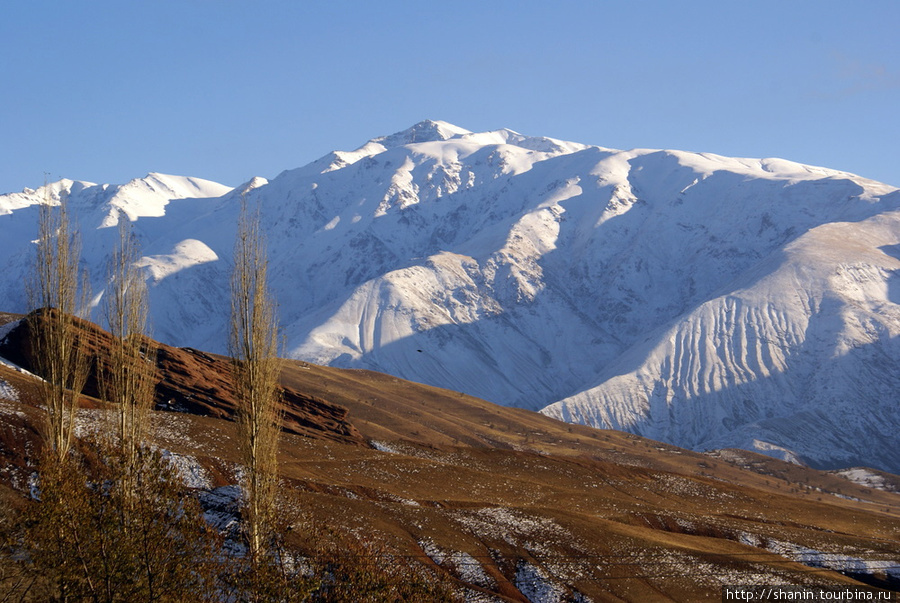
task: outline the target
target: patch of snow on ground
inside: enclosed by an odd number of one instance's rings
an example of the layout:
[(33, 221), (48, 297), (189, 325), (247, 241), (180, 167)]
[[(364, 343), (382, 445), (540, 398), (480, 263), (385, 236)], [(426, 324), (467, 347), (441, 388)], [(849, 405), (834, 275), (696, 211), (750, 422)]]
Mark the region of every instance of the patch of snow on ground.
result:
[(204, 511), (203, 515), (207, 523), (223, 533), (236, 533), (240, 526), (241, 488), (236, 485), (227, 485), (205, 492), (200, 493), (199, 498)]
[(0, 382), (0, 415), (12, 416), (16, 416), (20, 418), (24, 418), (27, 416), (22, 411), (18, 409), (14, 403), (19, 400), (8, 397), (2, 390), (3, 382)]
[(794, 464), (804, 466), (805, 465), (794, 452), (784, 447), (768, 442), (757, 439), (752, 440), (752, 448), (757, 451), (762, 453), (785, 461)]
[(186, 487), (196, 489), (203, 489), (210, 488), (212, 484), (209, 474), (205, 468), (193, 456), (174, 453), (163, 449), (162, 454), (175, 469), (178, 473)]
[(897, 492), (896, 486), (887, 482), (884, 477), (865, 468), (858, 467), (833, 472), (833, 473), (850, 481), (868, 488), (878, 489), (883, 491), (892, 492)]
[(531, 517), (504, 507), (489, 507), (471, 511), (461, 511), (455, 514), (455, 519), (464, 525), (476, 535), (482, 538), (500, 538), (513, 545), (520, 545), (519, 537), (523, 536), (527, 539), (533, 539), (535, 543), (530, 542), (522, 543), (542, 548), (553, 542), (552, 538), (556, 537), (560, 542), (571, 542), (571, 536), (569, 532), (550, 519), (539, 517)]
[(369, 442), (371, 446), (375, 449), (379, 451), (384, 452), (395, 454), (401, 454), (401, 452), (396, 448), (386, 443), (374, 440)]
[(514, 584), (526, 598), (533, 603), (561, 603), (567, 599), (565, 589), (552, 581), (550, 577), (540, 568), (522, 560), (517, 566)]
[(29, 476), (28, 480), (28, 484), (29, 494), (32, 500), (40, 501), (40, 480), (38, 472), (34, 470)]
[(651, 489), (676, 495), (683, 497), (697, 497), (714, 500), (734, 498), (733, 494), (729, 492), (719, 490), (711, 486), (679, 476), (670, 474), (661, 473), (653, 475), (655, 479), (651, 487)]
[(183, 417), (179, 417), (176, 413), (160, 412), (153, 413), (151, 425), (156, 437), (164, 440), (181, 444), (193, 448), (198, 448), (199, 446), (195, 441), (190, 438), (188, 432), (189, 424), (185, 421)]
[(105, 427), (112, 424), (114, 418), (112, 411), (99, 409), (77, 409), (75, 416), (75, 425), (74, 434), (76, 438), (83, 439), (94, 439), (102, 433), (105, 433)]
[(424, 552), (436, 564), (450, 570), (463, 582), (485, 588), (494, 588), (497, 584), (484, 570), (480, 562), (468, 553), (461, 551), (447, 553), (443, 551), (432, 540), (424, 540), (419, 543)]
[(757, 547), (757, 548), (762, 546), (763, 542), (759, 535), (749, 532), (742, 531), (737, 534), (738, 540), (740, 543), (750, 546)]
[(900, 561), (892, 559), (865, 559), (840, 553), (832, 553), (821, 551), (786, 541), (770, 540), (765, 548), (768, 550), (808, 566), (827, 569), (844, 573), (863, 574), (871, 574), (882, 573), (893, 579), (900, 579)]
[(687, 577), (704, 586), (711, 587), (729, 584), (752, 585), (787, 585), (793, 583), (773, 572), (767, 565), (749, 563), (739, 569), (711, 563), (698, 556), (671, 551), (645, 551), (629, 558), (629, 562), (640, 566), (646, 574), (662, 573)]
[(17, 390), (11, 384), (4, 380), (0, 379), (0, 397), (13, 401), (18, 401), (19, 399)]

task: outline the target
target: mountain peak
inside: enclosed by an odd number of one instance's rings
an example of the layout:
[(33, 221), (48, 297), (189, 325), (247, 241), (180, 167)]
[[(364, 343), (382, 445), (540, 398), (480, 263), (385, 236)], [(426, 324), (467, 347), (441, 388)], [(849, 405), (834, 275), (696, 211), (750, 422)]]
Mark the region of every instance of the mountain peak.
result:
[(334, 151), (321, 158), (312, 164), (321, 173), (337, 170), (355, 163), (365, 157), (371, 157), (387, 150), (409, 144), (428, 142), (439, 142), (472, 135), (472, 132), (444, 121), (424, 120), (407, 129), (390, 135), (378, 137), (370, 140), (360, 147), (352, 151)]
[(424, 120), (407, 129), (388, 136), (380, 137), (373, 140), (386, 148), (390, 148), (407, 144), (444, 141), (471, 133), (470, 131), (444, 121)]

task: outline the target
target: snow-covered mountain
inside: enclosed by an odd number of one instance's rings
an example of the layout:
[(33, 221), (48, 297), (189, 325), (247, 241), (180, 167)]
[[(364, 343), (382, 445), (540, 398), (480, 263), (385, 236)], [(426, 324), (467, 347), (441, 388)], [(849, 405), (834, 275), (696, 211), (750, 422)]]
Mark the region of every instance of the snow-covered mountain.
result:
[[(51, 185), (51, 197), (65, 191), (80, 222), (96, 294), (102, 294), (105, 257), (112, 244), (119, 207), (133, 220), (144, 249), (156, 337), (169, 343), (225, 351), (231, 248), (241, 192), (259, 203), (268, 240), (271, 276), (290, 355), (335, 366), (369, 368), (594, 425), (616, 427), (692, 448), (738, 446), (824, 466), (869, 465), (900, 472), (900, 238), (900, 190), (849, 174), (775, 159), (741, 159), (674, 151), (642, 150), (619, 151), (500, 130), (475, 134), (443, 122), (428, 121), (346, 152), (339, 151), (268, 181), (255, 179), (233, 191), (209, 182), (154, 174), (119, 187), (62, 182)], [(35, 232), (35, 206), (46, 194), (40, 189), (0, 198), (0, 309), (25, 310), (21, 285)]]

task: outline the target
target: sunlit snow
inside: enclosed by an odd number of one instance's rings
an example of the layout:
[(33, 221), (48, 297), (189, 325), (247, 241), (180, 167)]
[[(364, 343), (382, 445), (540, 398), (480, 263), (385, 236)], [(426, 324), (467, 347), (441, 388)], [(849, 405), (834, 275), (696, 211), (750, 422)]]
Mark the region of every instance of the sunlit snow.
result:
[[(777, 159), (729, 158), (711, 154), (647, 149), (618, 150), (521, 134), (505, 129), (474, 133), (444, 122), (426, 121), (396, 134), (376, 138), (351, 151), (339, 151), (270, 179), (255, 178), (235, 190), (199, 180), (156, 174), (119, 186), (62, 181), (47, 186), (50, 201), (66, 195), (80, 223), (93, 292), (103, 291), (107, 258), (116, 240), (113, 225), (123, 214), (133, 221), (151, 290), (154, 335), (168, 343), (222, 352), (226, 350), (228, 278), (241, 195), (260, 208), (268, 251), (270, 284), (278, 301), (288, 355), (319, 363), (377, 370), (587, 424), (624, 429), (691, 448), (754, 447), (783, 458), (830, 467), (866, 464), (898, 472), (900, 459), (900, 190), (846, 173)], [(37, 203), (44, 199), (44, 189), (0, 196), (0, 228), (5, 244), (0, 251), (0, 309), (23, 312), (27, 306), (22, 286), (33, 251)]]

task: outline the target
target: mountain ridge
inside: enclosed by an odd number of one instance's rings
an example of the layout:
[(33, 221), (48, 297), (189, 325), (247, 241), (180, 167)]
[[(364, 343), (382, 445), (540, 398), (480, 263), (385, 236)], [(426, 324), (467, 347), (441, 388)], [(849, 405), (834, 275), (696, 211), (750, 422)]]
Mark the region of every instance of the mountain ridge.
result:
[[(900, 193), (896, 188), (842, 172), (778, 159), (738, 159), (703, 153), (638, 149), (626, 151), (526, 136), (508, 130), (474, 133), (443, 122), (422, 122), (403, 132), (370, 140), (355, 151), (334, 153), (269, 180), (256, 179), (217, 197), (155, 201), (164, 216), (135, 215), (134, 227), (144, 246), (157, 337), (171, 344), (222, 351), (233, 228), (240, 192), (259, 206), (269, 246), (271, 279), (280, 304), (289, 356), (340, 367), (372, 369), (573, 420), (630, 430), (692, 448), (739, 446), (823, 466), (860, 460), (897, 473), (900, 423), (894, 374), (900, 374), (896, 280)], [(14, 290), (29, 243), (20, 236), (15, 255), (0, 256), (11, 278), (0, 284), (0, 299), (10, 311), (24, 308)], [(99, 267), (110, 243), (99, 230), (103, 218), (96, 215), (80, 223), (95, 241), (85, 249), (86, 264)], [(779, 421), (797, 425), (793, 431), (771, 427)]]

